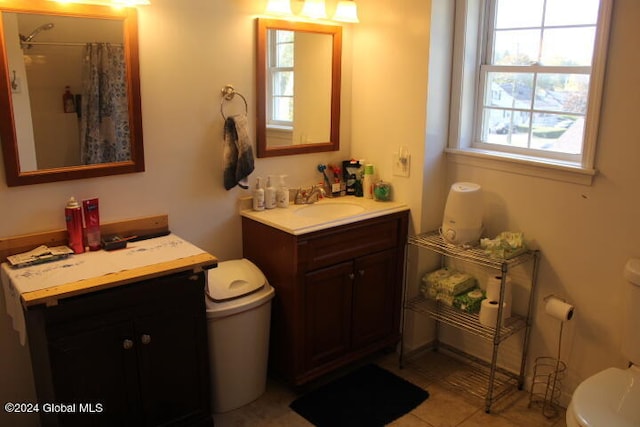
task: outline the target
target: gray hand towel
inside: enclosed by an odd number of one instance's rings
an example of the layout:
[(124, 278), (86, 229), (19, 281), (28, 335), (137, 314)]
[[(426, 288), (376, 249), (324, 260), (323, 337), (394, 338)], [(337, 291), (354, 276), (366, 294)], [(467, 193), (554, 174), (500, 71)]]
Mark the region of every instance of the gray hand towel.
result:
[(254, 169), (254, 160), (252, 147), (248, 132), (248, 121), (246, 115), (238, 115), (226, 118), (224, 129), (224, 184), (226, 191), (238, 185), (242, 188), (249, 189), (248, 176)]

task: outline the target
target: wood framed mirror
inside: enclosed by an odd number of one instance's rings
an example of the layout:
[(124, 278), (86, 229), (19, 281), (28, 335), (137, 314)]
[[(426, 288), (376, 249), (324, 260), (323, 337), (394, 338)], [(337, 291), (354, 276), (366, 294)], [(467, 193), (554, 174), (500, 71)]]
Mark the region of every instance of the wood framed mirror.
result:
[[(93, 5), (66, 4), (43, 0), (11, 0), (0, 3), (0, 116), (0, 134), (7, 186), (17, 186), (145, 171), (144, 159), (139, 76), (137, 10), (130, 7), (117, 8)], [(108, 71), (97, 67), (107, 63), (112, 67)], [(95, 78), (105, 74), (111, 76), (108, 80)]]
[(338, 26), (257, 18), (257, 96), (257, 157), (269, 157), (339, 150), (342, 28)]

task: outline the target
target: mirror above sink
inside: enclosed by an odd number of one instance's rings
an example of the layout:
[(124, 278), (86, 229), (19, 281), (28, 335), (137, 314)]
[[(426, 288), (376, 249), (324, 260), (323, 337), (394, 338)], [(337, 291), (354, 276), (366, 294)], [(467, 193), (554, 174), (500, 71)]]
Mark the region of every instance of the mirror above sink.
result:
[[(42, 183), (144, 171), (137, 35), (137, 11), (132, 7), (117, 8), (93, 5), (65, 4), (42, 0), (8, 0), (0, 3), (0, 44), (3, 50), (0, 61), (0, 130), (7, 185), (12, 186)], [(99, 64), (111, 64), (109, 69)], [(106, 81), (98, 76), (110, 76)]]
[(342, 32), (341, 26), (258, 18), (257, 23), (257, 70), (256, 74), (257, 102), (257, 157), (268, 157), (339, 150)]

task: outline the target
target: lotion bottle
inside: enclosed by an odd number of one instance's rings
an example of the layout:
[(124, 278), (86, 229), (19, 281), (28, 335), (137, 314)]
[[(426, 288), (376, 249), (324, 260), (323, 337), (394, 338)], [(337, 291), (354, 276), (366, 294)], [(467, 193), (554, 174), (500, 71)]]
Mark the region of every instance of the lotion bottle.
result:
[(371, 199), (373, 198), (373, 187), (375, 182), (375, 178), (374, 165), (370, 164), (366, 164), (364, 169), (363, 190), (364, 197)]
[(280, 180), (279, 185), (276, 192), (276, 201), (277, 207), (282, 208), (287, 208), (289, 205), (289, 189), (285, 183), (285, 179), (287, 175), (280, 175)]
[(256, 185), (253, 194), (253, 210), (258, 211), (263, 211), (265, 208), (265, 192), (261, 185), (262, 178), (258, 177), (256, 181)]
[(264, 198), (265, 198), (264, 204), (266, 209), (272, 209), (276, 207), (276, 188), (272, 184), (272, 177), (269, 175), (267, 178), (267, 183), (266, 185)]
[(75, 197), (71, 197), (68, 202), (65, 208), (65, 220), (68, 233), (68, 239), (69, 247), (77, 254), (84, 253), (83, 232), (82, 209)]

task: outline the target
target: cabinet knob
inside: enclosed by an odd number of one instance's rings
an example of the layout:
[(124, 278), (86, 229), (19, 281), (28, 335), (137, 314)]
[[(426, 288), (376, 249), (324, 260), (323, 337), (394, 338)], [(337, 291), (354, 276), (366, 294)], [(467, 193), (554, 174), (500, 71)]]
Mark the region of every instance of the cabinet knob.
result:
[(348, 276), (349, 279), (352, 280), (356, 277), (355, 276), (353, 273), (349, 273)]
[(363, 269), (362, 269), (358, 271), (359, 276), (362, 276), (360, 277), (364, 276), (365, 272)]
[(125, 339), (123, 342), (123, 348), (126, 350), (130, 350), (132, 347), (133, 349), (133, 341), (129, 339)]
[(151, 341), (151, 336), (148, 334), (143, 334), (141, 337), (141, 342), (146, 345), (150, 343)]

